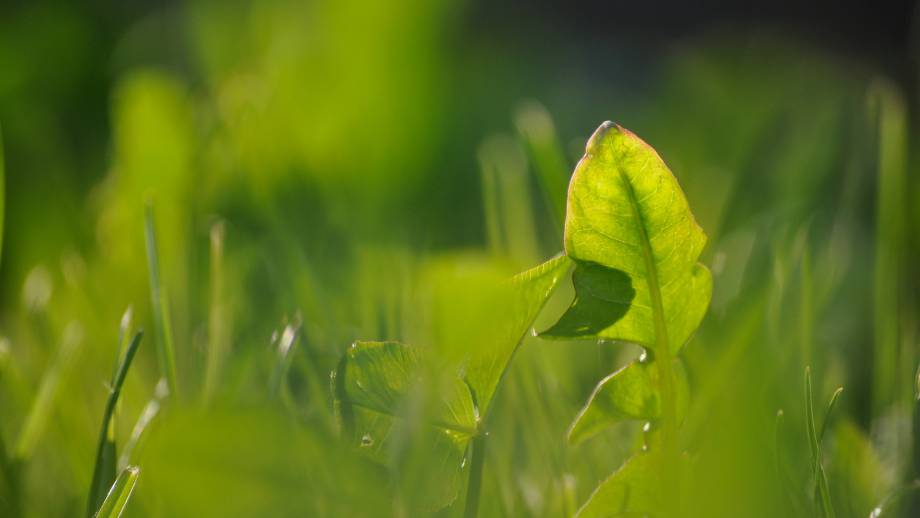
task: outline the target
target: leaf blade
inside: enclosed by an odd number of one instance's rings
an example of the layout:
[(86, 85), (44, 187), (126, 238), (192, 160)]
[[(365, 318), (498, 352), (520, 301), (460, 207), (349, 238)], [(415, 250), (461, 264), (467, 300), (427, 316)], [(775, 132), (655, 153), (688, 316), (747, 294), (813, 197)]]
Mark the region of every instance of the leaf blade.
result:
[[(565, 237), (566, 254), (577, 263), (576, 290), (580, 295), (559, 322), (589, 313), (602, 314), (605, 309), (596, 307), (599, 299), (609, 302), (616, 300), (629, 305), (616, 320), (599, 323), (578, 333), (564, 326), (551, 328), (546, 335), (561, 338), (599, 338), (631, 342), (653, 348), (660, 347), (659, 340), (676, 354), (702, 320), (711, 297), (711, 274), (697, 260), (706, 242), (706, 235), (696, 222), (676, 179), (658, 155), (650, 146), (626, 129), (608, 122), (601, 125), (588, 142), (585, 155), (577, 166), (570, 185)], [(594, 293), (594, 300), (585, 296), (586, 286), (577, 282), (579, 269), (581, 277), (592, 276), (596, 279), (606, 275), (606, 291), (601, 295)], [(624, 283), (611, 278), (625, 275), (631, 280), (632, 298)], [(661, 322), (656, 322), (656, 309), (661, 306)]]

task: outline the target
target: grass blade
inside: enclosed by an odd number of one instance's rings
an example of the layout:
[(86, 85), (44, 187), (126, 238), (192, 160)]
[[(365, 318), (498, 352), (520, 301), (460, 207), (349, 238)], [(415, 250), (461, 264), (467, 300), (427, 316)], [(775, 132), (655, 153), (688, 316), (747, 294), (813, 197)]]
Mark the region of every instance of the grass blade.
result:
[(291, 365), (293, 356), (293, 346), (296, 342), (301, 332), (301, 323), (285, 326), (285, 327), (278, 343), (276, 364), (272, 374), (270, 386), (270, 392), (273, 397), (283, 393), (284, 383)]
[(0, 258), (2, 258), (3, 229), (4, 227), (5, 201), (5, 159), (2, 135), (2, 128), (0, 128)]
[(73, 321), (64, 331), (60, 346), (53, 361), (43, 377), (35, 400), (26, 419), (14, 450), (14, 459), (21, 461), (29, 458), (40, 437), (44, 433), (54, 402), (57, 397), (61, 383), (68, 371), (74, 364), (73, 359), (79, 346), (82, 342), (82, 329)]
[(118, 464), (120, 471), (131, 464), (135, 457), (137, 452), (142, 448), (146, 436), (146, 432), (150, 424), (160, 412), (163, 402), (168, 395), (168, 387), (165, 379), (161, 378), (156, 386), (154, 396), (145, 406), (133, 429), (129, 439), (125, 444), (120, 458)]
[(143, 332), (138, 332), (132, 340), (124, 354), (117, 363), (118, 367), (112, 381), (111, 389), (104, 411), (101, 430), (98, 443), (96, 459), (88, 500), (87, 516), (92, 517), (102, 504), (106, 493), (115, 478), (116, 466), (116, 447), (114, 435), (114, 415), (116, 406), (126, 375), (142, 339)]
[(132, 466), (128, 466), (121, 472), (108, 492), (98, 511), (92, 516), (95, 518), (119, 518), (127, 505), (136, 484), (139, 473), (139, 468)]
[(818, 442), (820, 443), (825, 435), (831, 415), (835, 407), (836, 403), (843, 391), (843, 387), (838, 387), (833, 394), (828, 405), (820, 431), (818, 435)]
[(565, 218), (567, 188), (569, 175), (571, 170), (558, 139), (552, 119), (544, 107), (536, 102), (529, 102), (522, 105), (517, 111), (515, 117), (515, 124), (530, 156), (543, 194), (552, 210), (554, 220), (561, 229)]
[(203, 395), (203, 399), (206, 404), (213, 396), (219, 381), (223, 358), (226, 353), (228, 343), (226, 329), (227, 324), (225, 313), (223, 281), (224, 275), (223, 271), (224, 227), (223, 222), (218, 222), (211, 226), (210, 237), (210, 303), (208, 319), (208, 334), (207, 351)]
[(152, 310), (157, 329), (158, 356), (161, 368), (168, 384), (170, 393), (178, 396), (175, 358), (168, 301), (161, 282), (159, 268), (159, 260), (152, 202), (148, 201), (145, 208), (145, 234)]
[(914, 360), (906, 357), (910, 348), (903, 345), (899, 331), (905, 282), (905, 248), (908, 216), (907, 209), (907, 119), (905, 101), (894, 85), (881, 80), (871, 86), (869, 99), (877, 129), (878, 169), (876, 211), (876, 236), (873, 281), (874, 359), (872, 406), (873, 417), (881, 415), (895, 402), (907, 400), (908, 378), (912, 372), (902, 372), (905, 367), (913, 370)]
[[(834, 518), (834, 512), (830, 497), (826, 473), (821, 462), (820, 444), (818, 440), (815, 424), (814, 411), (812, 399), (812, 386), (811, 371), (810, 367), (806, 367), (805, 374), (806, 423), (808, 437), (811, 454), (816, 487), (815, 491), (818, 497), (816, 504), (822, 511), (822, 515), (826, 518)], [(836, 400), (835, 397), (832, 402)]]
[(480, 146), (479, 156), (483, 185), (483, 194), (490, 248), (522, 264), (528, 264), (539, 255), (527, 171), (526, 157), (515, 141), (507, 136), (502, 135), (489, 138)]

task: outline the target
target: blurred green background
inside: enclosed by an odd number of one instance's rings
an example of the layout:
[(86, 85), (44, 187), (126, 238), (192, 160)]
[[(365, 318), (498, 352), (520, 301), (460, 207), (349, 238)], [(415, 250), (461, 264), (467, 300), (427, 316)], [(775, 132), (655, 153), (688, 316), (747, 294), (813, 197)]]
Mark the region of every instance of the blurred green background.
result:
[[(702, 259), (715, 274), (711, 310), (686, 353), (693, 396), (681, 439), (695, 461), (686, 516), (810, 516), (811, 494), (802, 375), (807, 364), (815, 372), (815, 404), (822, 410), (835, 387), (845, 387), (825, 443), (825, 461), (838, 516), (864, 516), (891, 494), (890, 516), (916, 516), (910, 488), (916, 473), (914, 380), (917, 366), (920, 209), (912, 122), (916, 99), (912, 4), (863, 7), (854, 2), (752, 7), (706, 2), (699, 10), (682, 6), (571, 5), (414, 0), (261, 1), (18, 3), (0, 6), (0, 119), (6, 176), (0, 297), (0, 432), (5, 450), (0, 502), (2, 516), (74, 516), (84, 512), (122, 316), (128, 306), (146, 336), (125, 384), (114, 433), (125, 444), (144, 409), (158, 411), (138, 452), (141, 478), (125, 516), (422, 516), (401, 480), (425, 480), (429, 462), (409, 444), (400, 467), (378, 465), (337, 439), (328, 376), (349, 344), (358, 339), (397, 339), (424, 345), (472, 335), (469, 310), (490, 279), (530, 268), (561, 250), (560, 192), (594, 127), (609, 118), (634, 131), (658, 150), (678, 178), (709, 241)], [(641, 441), (641, 423), (623, 423), (577, 446), (566, 445), (566, 429), (597, 382), (638, 353), (631, 347), (583, 342), (550, 342), (528, 337), (498, 391), (483, 482), (480, 516), (569, 516)], [(161, 285), (176, 349), (177, 387), (168, 398), (157, 397), (159, 331), (152, 309), (145, 240), (145, 206), (156, 225)], [(572, 292), (567, 280), (534, 326), (544, 330), (562, 312)], [(286, 324), (304, 326), (290, 358), (279, 360), (277, 347)], [(436, 512), (438, 516), (461, 516), (463, 494)], [(278, 361), (291, 362), (278, 396)]]

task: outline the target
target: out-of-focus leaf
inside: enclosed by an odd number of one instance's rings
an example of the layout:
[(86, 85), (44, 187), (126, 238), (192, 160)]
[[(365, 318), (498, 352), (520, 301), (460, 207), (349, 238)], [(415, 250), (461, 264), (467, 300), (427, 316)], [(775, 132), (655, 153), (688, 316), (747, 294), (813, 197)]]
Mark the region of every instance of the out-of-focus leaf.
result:
[[(346, 354), (343, 364), (336, 372), (337, 394), (342, 404), (393, 417), (399, 416), (405, 397), (421, 382), (424, 371), (420, 350), (397, 342), (357, 342), (351, 346)], [(476, 409), (466, 383), (457, 376), (450, 381), (443, 394), (444, 411), (433, 424), (439, 427), (459, 433), (473, 433), (477, 424)]]
[(895, 475), (893, 470), (882, 463), (868, 436), (849, 420), (841, 420), (832, 430), (833, 443), (831, 459), (828, 468), (828, 477), (835, 499), (835, 506), (844, 516), (869, 516), (873, 509), (894, 487)]
[(127, 505), (136, 484), (139, 473), (139, 469), (134, 466), (128, 466), (120, 473), (112, 486), (98, 510), (94, 515), (95, 518), (119, 518), (122, 514)]
[[(676, 179), (655, 151), (630, 131), (608, 122), (601, 125), (588, 142), (585, 155), (576, 168), (570, 184), (565, 227), (565, 247), (567, 255), (577, 263), (575, 276), (576, 298), (560, 322), (543, 334), (550, 337), (602, 338), (636, 343), (656, 350), (666, 347), (676, 354), (695, 330), (706, 311), (711, 294), (711, 275), (706, 267), (696, 262), (706, 242), (706, 235), (696, 222)], [(657, 332), (656, 320), (665, 327)]]
[[(568, 438), (571, 443), (578, 443), (610, 425), (623, 420), (652, 420), (660, 417), (660, 398), (657, 386), (658, 371), (650, 362), (634, 361), (605, 378), (598, 384), (585, 406), (578, 414), (569, 431)], [(674, 369), (677, 379), (677, 410), (682, 416), (686, 409), (689, 398), (689, 390), (685, 368), (679, 360), (674, 360)]]
[[(452, 502), (460, 489), (467, 445), (477, 429), (479, 417), (468, 386), (459, 376), (445, 376), (441, 379), (433, 379), (431, 366), (424, 362), (421, 349), (395, 342), (357, 342), (350, 347), (335, 373), (334, 384), (337, 408), (347, 440), (379, 462), (408, 471), (416, 469), (404, 450), (405, 443), (413, 444), (413, 451), (425, 451), (432, 470), (421, 481), (416, 477), (403, 477), (425, 485), (413, 488), (410, 506), (426, 511), (436, 510)], [(436, 401), (429, 409), (423, 404), (420, 416), (412, 400), (424, 396), (429, 388), (440, 389)]]

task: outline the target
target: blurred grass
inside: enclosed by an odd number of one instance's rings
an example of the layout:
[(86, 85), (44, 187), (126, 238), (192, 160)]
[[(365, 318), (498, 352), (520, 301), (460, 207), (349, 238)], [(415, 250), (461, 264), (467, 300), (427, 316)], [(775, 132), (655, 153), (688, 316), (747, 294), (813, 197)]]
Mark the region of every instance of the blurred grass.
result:
[[(779, 37), (718, 34), (686, 41), (638, 66), (616, 52), (571, 44), (541, 54), (487, 40), (461, 46), (460, 2), (332, 2), (303, 4), (277, 0), (157, 7), (120, 30), (64, 5), (20, 8), (0, 22), (0, 89), (6, 192), (0, 302), (0, 431), (1, 445), (0, 516), (72, 516), (85, 510), (111, 359), (119, 354), (113, 332), (125, 306), (132, 304), (138, 324), (154, 330), (160, 352), (143, 348), (123, 388), (114, 435), (126, 444), (120, 467), (140, 465), (136, 493), (124, 516), (356, 516), (401, 514), (400, 483), (430, 474), (425, 451), (403, 441), (404, 473), (370, 462), (337, 439), (327, 377), (348, 345), (358, 339), (400, 340), (462, 352), (488, 325), (488, 284), (537, 263), (560, 250), (565, 187), (588, 133), (602, 120), (613, 117), (654, 145), (675, 172), (710, 240), (703, 258), (715, 274), (712, 310), (686, 352), (692, 395), (681, 441), (691, 453), (694, 478), (686, 516), (797, 516), (814, 494), (801, 373), (811, 364), (816, 396), (846, 387), (821, 448), (832, 506), (840, 517), (862, 516), (913, 478), (910, 420), (917, 358), (918, 216), (913, 95), (879, 76), (879, 69)], [(485, 463), (479, 516), (569, 516), (642, 441), (640, 427), (620, 424), (574, 447), (565, 443), (566, 428), (598, 381), (639, 354), (632, 346), (548, 342), (527, 336), (496, 395)], [(571, 288), (565, 282), (534, 326), (543, 330), (562, 312)], [(156, 227), (156, 247), (145, 243), (145, 224)], [(463, 499), (439, 515), (458, 516)], [(157, 200), (155, 214), (144, 215), (147, 199)], [(299, 323), (296, 346), (284, 336)], [(155, 388), (165, 376), (172, 398)]]

